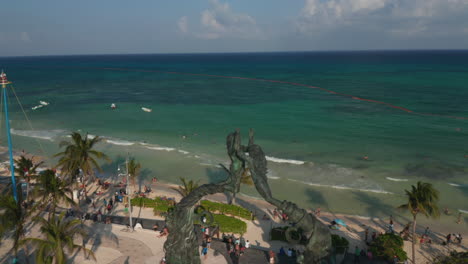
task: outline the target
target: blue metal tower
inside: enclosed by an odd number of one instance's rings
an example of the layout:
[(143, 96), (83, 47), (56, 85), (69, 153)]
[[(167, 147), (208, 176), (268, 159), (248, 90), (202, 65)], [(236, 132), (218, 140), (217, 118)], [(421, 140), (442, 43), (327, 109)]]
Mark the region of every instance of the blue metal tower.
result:
[(13, 191), (13, 195), (16, 202), (18, 202), (16, 180), (14, 174), (15, 169), (14, 164), (13, 156), (12, 143), (10, 131), (10, 125), (8, 111), (7, 89), (7, 85), (12, 83), (7, 80), (6, 74), (2, 71), (0, 75), (0, 84), (2, 85), (3, 91), (4, 105), (5, 115), (5, 119), (7, 134), (8, 143), (9, 151), (9, 158), (10, 162), (11, 178)]

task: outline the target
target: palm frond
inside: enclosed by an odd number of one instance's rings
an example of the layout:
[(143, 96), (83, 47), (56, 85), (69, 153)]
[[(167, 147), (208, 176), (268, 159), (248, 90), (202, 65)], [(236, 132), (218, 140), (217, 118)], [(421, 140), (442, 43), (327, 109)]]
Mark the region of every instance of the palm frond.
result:
[(407, 209), (414, 215), (421, 213), (428, 217), (437, 218), (440, 214), (437, 203), (439, 199), (439, 192), (429, 183), (419, 182), (415, 185), (411, 185), (411, 191), (405, 190), (405, 194), (408, 198), (407, 203), (399, 206), (398, 208)]

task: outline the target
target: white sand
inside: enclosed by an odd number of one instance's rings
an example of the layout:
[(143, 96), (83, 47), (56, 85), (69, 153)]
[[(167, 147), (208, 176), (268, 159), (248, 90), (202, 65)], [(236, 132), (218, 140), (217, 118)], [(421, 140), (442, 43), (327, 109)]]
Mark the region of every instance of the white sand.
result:
[[(102, 238), (102, 244), (94, 249), (98, 263), (123, 263), (128, 260), (132, 263), (158, 263), (164, 255), (163, 248), (165, 238), (157, 238), (154, 231), (146, 230), (138, 230), (132, 233), (122, 231), (123, 227), (116, 225), (93, 224), (93, 235)], [(333, 233), (346, 237), (350, 242), (349, 252), (353, 252), (355, 246), (365, 249), (364, 236), (365, 227), (370, 227), (369, 240), (373, 231), (380, 232), (385, 232), (388, 220), (328, 213), (322, 213), (319, 219), (328, 224), (333, 218), (340, 218), (346, 221), (348, 228), (340, 230), (332, 230)], [(284, 226), (281, 220), (263, 220), (247, 221), (247, 233), (243, 235), (245, 239), (250, 241), (253, 247), (256, 247), (278, 251), (280, 247), (293, 247), (286, 243), (278, 241), (269, 241), (269, 232), (272, 227)], [(432, 232), (433, 244), (416, 245), (417, 263), (430, 263), (433, 257), (442, 253), (446, 253), (451, 250), (468, 250), (467, 240), (461, 245), (442, 246), (441, 242), (445, 239), (442, 234), (447, 234), (446, 230), (438, 230), (436, 226)], [(274, 207), (264, 201), (241, 195), (239, 195), (236, 203), (256, 213), (257, 218), (261, 219), (264, 213), (273, 218), (272, 213)], [(171, 189), (178, 186), (173, 184), (158, 183), (152, 185), (153, 191), (149, 197), (162, 196), (173, 197), (178, 201), (182, 198), (177, 192)], [(89, 195), (96, 200), (97, 209), (90, 208), (88, 212), (96, 212), (98, 208), (103, 208), (102, 201), (105, 197), (108, 201), (113, 195), (111, 189), (99, 196), (91, 194), (99, 188), (95, 185), (91, 185)], [(136, 217), (158, 219), (163, 219), (154, 215), (152, 208), (144, 208), (134, 207), (132, 216)], [(201, 262), (209, 264), (226, 263), (222, 255), (214, 256), (211, 249), (207, 259)], [(220, 202), (227, 202), (225, 194), (216, 194), (205, 197), (207, 199)], [(0, 248), (0, 257), (4, 256), (11, 247), (11, 240), (6, 240)], [(94, 261), (85, 259), (81, 252), (74, 258), (74, 263), (95, 263)], [(123, 205), (118, 203), (112, 214), (123, 215)], [(407, 241), (404, 248), (411, 258), (411, 243)], [(404, 227), (395, 221), (395, 230), (399, 231)], [(466, 238), (466, 230), (460, 225), (460, 231)], [(31, 234), (38, 234), (37, 230), (31, 230)]]

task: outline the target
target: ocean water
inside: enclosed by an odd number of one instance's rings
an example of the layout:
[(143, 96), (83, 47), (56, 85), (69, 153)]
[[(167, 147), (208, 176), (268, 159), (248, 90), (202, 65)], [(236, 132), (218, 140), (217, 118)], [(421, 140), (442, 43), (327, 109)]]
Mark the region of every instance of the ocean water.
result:
[[(249, 127), (256, 131), (256, 143), (262, 146), (269, 159), (269, 176), (274, 195), (282, 199), (288, 199), (306, 207), (320, 206), (331, 211), (371, 216), (386, 215), (404, 201), (404, 191), (419, 180), (433, 183), (441, 193), (441, 207), (467, 211), (468, 181), (468, 84), (468, 51), (385, 51), (379, 52), (338, 52), (148, 55), (67, 56), (0, 58), (0, 65), (7, 73), (32, 125), (28, 124), (11, 90), (9, 96), (14, 147), (50, 157), (58, 151), (58, 143), (74, 130), (105, 137), (106, 141), (98, 146), (115, 160), (102, 166), (107, 173), (115, 173), (117, 165), (128, 152), (142, 163), (144, 180), (155, 176), (164, 181), (177, 183), (180, 176), (205, 182), (215, 181), (226, 177), (218, 164), (228, 162), (225, 147), (225, 138), (230, 131), (240, 128), (246, 143)], [(243, 187), (243, 193), (256, 196), (253, 187)], [(50, 102), (48, 106), (33, 110), (40, 100)], [(384, 102), (388, 104), (364, 101), (356, 98), (362, 98)], [(143, 112), (140, 107), (152, 108), (152, 113)], [(110, 103), (118, 104), (116, 110), (110, 110)], [(2, 130), (1, 144), (7, 141)], [(411, 113), (395, 107), (410, 109)]]

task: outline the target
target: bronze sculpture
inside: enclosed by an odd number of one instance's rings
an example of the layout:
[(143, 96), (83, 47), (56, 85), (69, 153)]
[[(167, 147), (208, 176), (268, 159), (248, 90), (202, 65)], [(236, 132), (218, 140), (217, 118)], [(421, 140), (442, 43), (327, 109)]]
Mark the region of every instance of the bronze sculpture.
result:
[(229, 176), (226, 180), (220, 183), (203, 185), (192, 191), (189, 195), (185, 197), (176, 205), (174, 210), (167, 216), (167, 225), (170, 232), (164, 247), (166, 254), (167, 263), (172, 264), (184, 264), (191, 263), (196, 264), (200, 263), (198, 242), (195, 233), (193, 225), (194, 209), (196, 204), (203, 196), (216, 193), (225, 192), (231, 192), (234, 196), (240, 189), (240, 180), (243, 172), (248, 168), (256, 189), (259, 193), (266, 201), (275, 206), (284, 213), (288, 215), (289, 222), (294, 222), (296, 227), (301, 228), (308, 238), (305, 246), (304, 259), (304, 263), (314, 263), (329, 262), (325, 259), (331, 254), (331, 236), (328, 227), (321, 222), (313, 215), (300, 208), (294, 203), (287, 201), (280, 201), (274, 198), (271, 193), (267, 178), (267, 161), (264, 153), (262, 149), (259, 145), (254, 144), (254, 135), (253, 130), (250, 130), (249, 137), (249, 142), (247, 146), (242, 146), (241, 141), (240, 132), (236, 131), (228, 135), (226, 143), (227, 150), (231, 163), (229, 169), (224, 167)]

